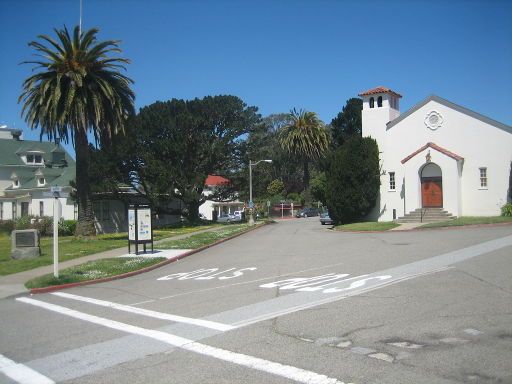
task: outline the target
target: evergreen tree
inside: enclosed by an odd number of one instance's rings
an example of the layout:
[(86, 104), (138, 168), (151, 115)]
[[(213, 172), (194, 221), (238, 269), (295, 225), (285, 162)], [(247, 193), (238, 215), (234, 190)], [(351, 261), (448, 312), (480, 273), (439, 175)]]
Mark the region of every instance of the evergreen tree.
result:
[(349, 137), (355, 135), (361, 136), (362, 130), (362, 121), (361, 114), (363, 106), (362, 100), (358, 98), (350, 98), (346, 103), (341, 112), (330, 122), (334, 147), (336, 148), (342, 145), (345, 140)]
[(371, 138), (362, 138), (358, 136), (351, 136), (331, 155), (327, 172), (326, 200), (330, 215), (336, 224), (343, 224), (355, 222), (364, 218), (375, 205), (379, 193), (380, 181), (379, 156), (377, 142)]

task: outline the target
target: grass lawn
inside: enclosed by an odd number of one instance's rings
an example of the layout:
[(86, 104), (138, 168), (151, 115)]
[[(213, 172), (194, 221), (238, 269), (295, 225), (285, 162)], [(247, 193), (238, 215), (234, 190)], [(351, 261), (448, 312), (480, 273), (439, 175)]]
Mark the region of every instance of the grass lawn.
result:
[(249, 224), (227, 224), (214, 231), (207, 232), (196, 234), (184, 239), (174, 240), (170, 239), (159, 244), (154, 248), (163, 249), (195, 249), (215, 242), (219, 240), (239, 233), (249, 228)]
[[(127, 246), (127, 232), (113, 234), (99, 235), (93, 238), (79, 238), (72, 236), (59, 236), (59, 261), (64, 261), (113, 249)], [(42, 266), (53, 264), (53, 237), (47, 237), (41, 238), (41, 256), (33, 259), (17, 260), (13, 260), (10, 255), (11, 249), (11, 240), (9, 235), (0, 233), (0, 276), (19, 272), (36, 268)], [(154, 230), (154, 239), (158, 240), (166, 238), (210, 228), (215, 225), (204, 225), (206, 226), (173, 227), (166, 229)]]
[(26, 288), (39, 288), (54, 285), (58, 285), (83, 281), (99, 279), (122, 274), (150, 266), (166, 259), (164, 258), (149, 258), (136, 257), (132, 258), (113, 258), (91, 261), (80, 265), (65, 269), (59, 272), (59, 278), (55, 278), (52, 273), (32, 279), (25, 283)]
[(392, 222), (361, 222), (359, 223), (354, 223), (336, 226), (334, 230), (345, 231), (385, 231), (399, 226), (399, 224)]
[(430, 223), (423, 225), (418, 228), (435, 228), (440, 227), (459, 226), (470, 225), (485, 224), (508, 223), (512, 223), (512, 217), (497, 216), (487, 217), (473, 217), (469, 216), (467, 217), (461, 217), (448, 221), (438, 222), (434, 223)]

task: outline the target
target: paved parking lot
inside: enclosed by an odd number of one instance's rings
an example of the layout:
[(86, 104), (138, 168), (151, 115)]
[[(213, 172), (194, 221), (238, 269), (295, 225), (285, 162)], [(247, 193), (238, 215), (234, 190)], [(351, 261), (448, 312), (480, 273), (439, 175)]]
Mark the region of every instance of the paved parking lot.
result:
[(262, 228), (167, 266), (132, 278), (42, 295), (10, 297), (0, 301), (0, 383), (116, 383), (123, 382), (144, 383), (291, 383), (512, 383), (512, 226), (366, 234), (336, 233), (319, 224), (318, 218), (285, 221)]

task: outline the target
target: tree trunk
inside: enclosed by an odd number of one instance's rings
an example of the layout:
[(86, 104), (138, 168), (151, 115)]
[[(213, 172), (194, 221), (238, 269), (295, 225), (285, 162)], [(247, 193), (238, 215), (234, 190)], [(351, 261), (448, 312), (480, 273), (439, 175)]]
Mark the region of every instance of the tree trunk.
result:
[(304, 160), (303, 165), (303, 184), (304, 190), (307, 190), (309, 186), (310, 179), (309, 166), (309, 162), (308, 160)]
[(76, 173), (77, 200), (78, 204), (78, 217), (75, 235), (80, 236), (92, 236), (96, 235), (94, 223), (94, 217), (92, 201), (89, 180), (89, 168), (90, 158), (88, 144), (88, 140), (86, 132), (80, 130), (75, 132)]
[(188, 213), (187, 218), (191, 223), (199, 222), (199, 207), (200, 205), (198, 201), (187, 201), (186, 204)]

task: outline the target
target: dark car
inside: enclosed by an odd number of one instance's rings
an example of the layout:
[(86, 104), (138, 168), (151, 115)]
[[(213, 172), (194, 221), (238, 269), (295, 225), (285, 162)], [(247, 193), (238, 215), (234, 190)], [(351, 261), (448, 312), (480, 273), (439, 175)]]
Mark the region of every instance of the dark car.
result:
[(323, 225), (329, 224), (330, 225), (334, 224), (333, 220), (330, 218), (329, 213), (330, 212), (325, 212), (320, 214), (320, 223)]
[(296, 217), (307, 217), (318, 216), (319, 212), (320, 211), (316, 208), (305, 208), (297, 212)]

